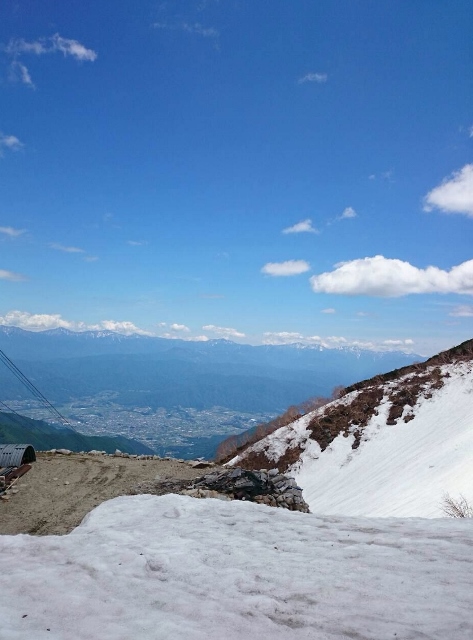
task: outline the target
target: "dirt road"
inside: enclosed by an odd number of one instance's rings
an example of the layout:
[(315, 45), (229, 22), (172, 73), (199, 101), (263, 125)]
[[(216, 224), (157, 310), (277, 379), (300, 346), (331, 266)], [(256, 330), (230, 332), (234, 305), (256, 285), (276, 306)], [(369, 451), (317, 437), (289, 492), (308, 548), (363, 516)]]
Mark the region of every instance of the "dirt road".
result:
[(155, 493), (167, 493), (172, 491), (172, 484), (192, 480), (206, 472), (201, 469), (193, 469), (188, 464), (172, 460), (141, 460), (128, 458), (74, 454), (69, 456), (64, 456), (57, 454), (38, 454), (36, 462), (32, 464), (32, 469), (15, 484), (16, 492), (11, 494), (8, 501), (0, 500), (0, 534), (64, 534), (76, 527), (87, 513), (101, 502), (122, 495), (141, 492), (142, 488), (152, 484)]

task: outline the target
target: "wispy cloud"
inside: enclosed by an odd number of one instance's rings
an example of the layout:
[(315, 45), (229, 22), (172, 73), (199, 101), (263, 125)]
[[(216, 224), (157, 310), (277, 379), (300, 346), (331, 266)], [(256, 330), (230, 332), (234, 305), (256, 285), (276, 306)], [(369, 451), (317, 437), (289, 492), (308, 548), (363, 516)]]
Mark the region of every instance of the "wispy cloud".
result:
[(381, 341), (375, 341), (352, 339), (341, 336), (328, 336), (322, 337), (318, 335), (305, 335), (298, 332), (284, 331), (279, 332), (264, 332), (262, 340), (263, 344), (277, 345), (300, 344), (328, 349), (339, 348), (347, 348), (374, 351), (382, 351), (387, 352), (395, 350), (411, 353), (414, 341), (410, 339), (403, 340), (393, 339), (389, 339)]
[(84, 261), (90, 263), (96, 262), (100, 259), (99, 258), (98, 256), (86, 256), (82, 258)]
[(430, 191), (424, 198), (424, 210), (430, 212), (435, 208), (447, 214), (464, 214), (473, 218), (473, 164), (467, 164), (461, 169), (443, 180), (442, 183)]
[(327, 73), (315, 72), (310, 72), (303, 76), (298, 79), (298, 84), (311, 83), (324, 83), (327, 81), (328, 77)]
[(127, 243), (128, 245), (133, 246), (143, 246), (148, 244), (148, 242), (146, 241), (142, 241), (128, 240)]
[(0, 156), (2, 158), (4, 150), (14, 151), (18, 151), (24, 147), (24, 145), (16, 136), (4, 134), (0, 131)]
[(457, 317), (473, 317), (473, 305), (457, 305), (449, 314), (450, 316)]
[(201, 330), (207, 331), (214, 334), (224, 338), (242, 338), (246, 337), (245, 334), (233, 328), (229, 327), (223, 327), (212, 325), (204, 325)]
[(64, 57), (70, 57), (80, 62), (93, 62), (97, 59), (98, 55), (94, 50), (88, 48), (78, 41), (73, 39), (65, 38), (57, 33), (49, 37), (42, 37), (34, 41), (28, 41), (22, 38), (12, 39), (9, 42), (3, 49), (10, 60), (10, 79), (18, 81), (32, 88), (36, 88), (27, 67), (20, 59), (23, 56), (40, 56), (57, 53), (62, 53)]
[(0, 280), (4, 280), (14, 282), (24, 281), (28, 279), (27, 278), (21, 274), (13, 272), (6, 270), (0, 269)]
[(355, 210), (351, 207), (346, 207), (340, 216), (340, 220), (354, 218), (358, 216)]
[(220, 32), (213, 27), (207, 27), (198, 22), (189, 23), (191, 22), (170, 23), (166, 22), (157, 22), (152, 25), (155, 29), (184, 32), (196, 35), (205, 38), (213, 39), (215, 45), (216, 45), (220, 36)]
[(473, 138), (473, 125), (471, 126), (470, 126), (468, 130), (469, 136), (471, 138)]
[(267, 275), (278, 277), (283, 276), (292, 276), (301, 274), (310, 270), (310, 264), (304, 260), (290, 260), (280, 263), (267, 263), (262, 267), (261, 272)]
[(335, 314), (336, 312), (337, 311), (333, 308), (328, 308), (321, 310), (321, 313), (328, 314)]
[(10, 65), (9, 74), (9, 79), (12, 81), (19, 81), (33, 89), (36, 89), (35, 85), (32, 80), (31, 76), (28, 69), (24, 64), (17, 60), (13, 60)]
[(0, 227), (0, 233), (8, 236), (12, 238), (14, 238), (18, 237), (26, 232), (26, 229), (16, 229), (12, 227)]
[(312, 224), (312, 219), (306, 219), (282, 230), (283, 235), (284, 234), (311, 233), (320, 233)]
[(57, 243), (50, 243), (49, 246), (52, 249), (67, 253), (71, 253), (76, 254), (81, 253), (85, 253), (85, 250), (81, 248), (73, 246), (65, 246), (61, 244)]
[(397, 297), (411, 294), (442, 293), (473, 294), (473, 260), (467, 261), (446, 271), (434, 266), (430, 266), (424, 269), (417, 268), (409, 263), (398, 259), (389, 259), (379, 255), (336, 264), (333, 272), (326, 272), (319, 275), (315, 275), (310, 278), (311, 285), (314, 292), (356, 296), (362, 295), (380, 297)]
[(24, 54), (41, 55), (61, 52), (65, 57), (70, 56), (79, 61), (95, 61), (98, 56), (95, 51), (86, 47), (76, 40), (62, 37), (57, 33), (48, 38), (42, 37), (35, 41), (29, 42), (23, 39), (11, 39), (5, 49), (10, 56), (16, 56)]

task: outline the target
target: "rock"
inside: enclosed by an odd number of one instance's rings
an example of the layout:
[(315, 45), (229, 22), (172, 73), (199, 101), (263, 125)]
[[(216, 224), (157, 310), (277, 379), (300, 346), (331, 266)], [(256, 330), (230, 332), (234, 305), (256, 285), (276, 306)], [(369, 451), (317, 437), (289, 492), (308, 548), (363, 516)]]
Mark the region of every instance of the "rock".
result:
[(64, 449), (63, 448), (59, 449), (56, 449), (56, 453), (58, 454), (67, 455), (71, 455), (72, 453), (72, 451), (68, 449)]
[(198, 460), (196, 461), (191, 461), (187, 464), (193, 468), (197, 469), (201, 469), (208, 468), (214, 466), (214, 464), (210, 462), (202, 460)]

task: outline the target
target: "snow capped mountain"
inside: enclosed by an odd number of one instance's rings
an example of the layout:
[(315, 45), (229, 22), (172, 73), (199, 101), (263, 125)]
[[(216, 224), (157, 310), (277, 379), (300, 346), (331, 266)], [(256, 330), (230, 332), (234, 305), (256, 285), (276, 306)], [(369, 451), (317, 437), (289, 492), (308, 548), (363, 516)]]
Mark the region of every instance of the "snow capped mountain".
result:
[(318, 513), (378, 517), (401, 516), (438, 517), (442, 515), (441, 505), (444, 494), (473, 496), (473, 339), (420, 364), (412, 365), (354, 385), (344, 390), (343, 397), (307, 414), (243, 450), (229, 462), (249, 468), (277, 467), (282, 471), (290, 470), (296, 478), (312, 511)]

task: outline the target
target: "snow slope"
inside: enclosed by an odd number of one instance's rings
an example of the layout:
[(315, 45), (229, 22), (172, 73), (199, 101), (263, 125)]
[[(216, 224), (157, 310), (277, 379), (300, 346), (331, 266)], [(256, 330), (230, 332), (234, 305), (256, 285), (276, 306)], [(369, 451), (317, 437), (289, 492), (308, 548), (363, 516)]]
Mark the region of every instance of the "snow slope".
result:
[(5, 582), (0, 599), (1, 640), (130, 640), (137, 637), (141, 640), (332, 640), (354, 638), (368, 640), (469, 639), (473, 638), (473, 581), (470, 556), (473, 545), (473, 520), (359, 519), (302, 514), (243, 502), (225, 502), (170, 495), (160, 497), (143, 495), (117, 498), (101, 505), (88, 515), (81, 526), (67, 536), (33, 537), (25, 535), (0, 537), (0, 570)]
[[(259, 467), (279, 465), (291, 450), (298, 454), (289, 468), (303, 490), (304, 498), (314, 513), (378, 517), (442, 517), (441, 503), (445, 492), (455, 497), (462, 493), (473, 503), (473, 364), (471, 360), (424, 369), (421, 378), (411, 373), (383, 384), (363, 389), (365, 393), (379, 393), (380, 400), (376, 407), (365, 409), (369, 418), (363, 429), (356, 420), (323, 450), (311, 432), (310, 425), (312, 420), (331, 415), (345, 405), (349, 411), (361, 397), (362, 391), (356, 390), (266, 437), (232, 460), (230, 464), (243, 464), (256, 455)], [(394, 400), (415, 384), (422, 386), (413, 406), (399, 407), (401, 414), (389, 424), (390, 413)], [(267, 459), (267, 465), (261, 463), (261, 454)], [(355, 441), (357, 431), (359, 447)]]

